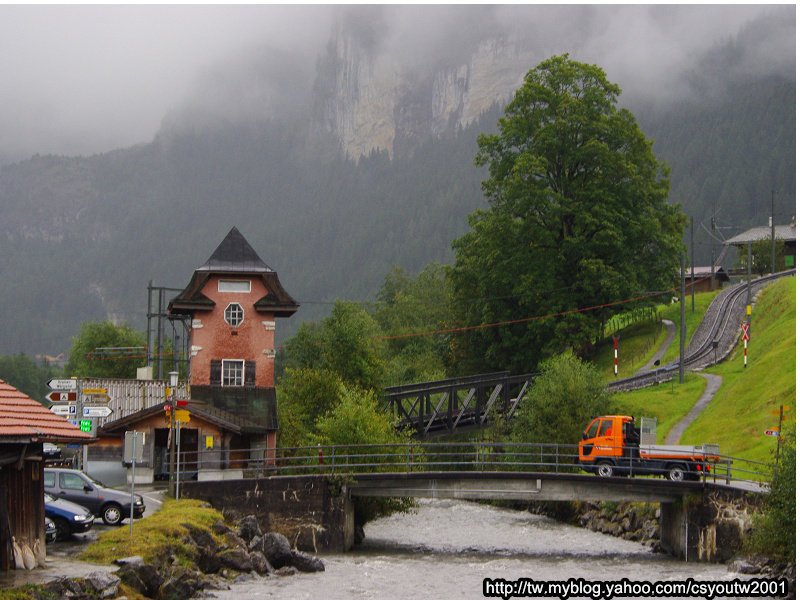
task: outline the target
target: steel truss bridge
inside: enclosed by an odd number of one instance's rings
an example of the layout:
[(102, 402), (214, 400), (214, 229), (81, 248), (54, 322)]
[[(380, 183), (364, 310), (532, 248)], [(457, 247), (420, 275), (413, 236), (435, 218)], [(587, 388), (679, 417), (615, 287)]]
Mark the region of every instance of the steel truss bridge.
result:
[[(418, 437), (452, 433), (485, 427), (497, 418), (511, 419), (518, 407), (527, 397), (535, 374), (511, 375), (507, 371), (385, 388), (384, 396), (387, 409), (394, 415), (399, 427), (412, 429)], [(748, 284), (743, 282), (723, 290), (713, 301), (689, 344), (684, 363), (685, 370), (698, 370), (724, 360), (734, 349), (738, 340), (739, 328), (748, 299)], [(630, 390), (670, 381), (678, 375), (679, 365), (677, 361), (662, 368), (611, 382), (608, 387), (614, 391)], [(796, 275), (793, 269), (753, 280), (749, 287), (750, 295), (780, 277)]]

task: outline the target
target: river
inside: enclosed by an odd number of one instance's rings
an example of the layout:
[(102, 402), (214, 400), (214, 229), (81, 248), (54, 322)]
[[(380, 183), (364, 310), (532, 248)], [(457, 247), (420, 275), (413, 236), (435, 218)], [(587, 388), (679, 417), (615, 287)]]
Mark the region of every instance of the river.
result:
[(731, 581), (735, 576), (722, 565), (688, 563), (652, 552), (640, 544), (566, 525), (545, 517), (517, 511), (452, 500), (421, 500), (416, 511), (376, 520), (365, 527), (366, 539), (354, 552), (322, 556), (327, 569), (324, 573), (260, 579), (234, 584), (230, 591), (214, 591), (213, 595), (221, 600), (264, 598), (327, 600), (362, 599), (483, 599), (483, 578), (513, 580), (523, 578), (566, 581), (571, 578), (598, 581), (606, 581), (625, 577), (632, 581), (681, 580), (691, 577), (697, 580)]

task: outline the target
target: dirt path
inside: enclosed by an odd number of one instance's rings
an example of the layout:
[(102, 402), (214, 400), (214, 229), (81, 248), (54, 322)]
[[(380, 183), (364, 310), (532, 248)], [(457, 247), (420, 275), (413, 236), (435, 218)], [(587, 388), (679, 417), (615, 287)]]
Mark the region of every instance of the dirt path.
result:
[(638, 373), (644, 373), (649, 371), (656, 367), (655, 362), (657, 361), (661, 361), (667, 349), (675, 337), (676, 333), (676, 326), (671, 320), (663, 319), (662, 321), (667, 330), (665, 339), (659, 348), (646, 366), (641, 368)]
[(722, 379), (720, 376), (706, 373), (698, 373), (701, 377), (705, 378), (707, 382), (705, 390), (699, 399), (687, 415), (670, 430), (665, 441), (666, 444), (678, 444), (681, 437), (690, 424), (695, 420), (700, 413), (710, 402), (722, 384)]

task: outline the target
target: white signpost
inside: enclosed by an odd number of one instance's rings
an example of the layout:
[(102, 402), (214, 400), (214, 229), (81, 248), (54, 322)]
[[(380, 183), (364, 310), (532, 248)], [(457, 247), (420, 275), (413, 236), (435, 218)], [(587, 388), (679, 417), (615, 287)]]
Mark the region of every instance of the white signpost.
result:
[(107, 417), (112, 414), (113, 411), (107, 406), (83, 406), (83, 417), (86, 418), (103, 417)]
[(62, 404), (58, 405), (55, 405), (50, 408), (51, 412), (57, 415), (65, 417), (75, 417), (77, 412), (77, 408), (75, 404)]
[(77, 389), (78, 381), (75, 379), (52, 379), (48, 381), (48, 385), (50, 389), (58, 391), (74, 391)]

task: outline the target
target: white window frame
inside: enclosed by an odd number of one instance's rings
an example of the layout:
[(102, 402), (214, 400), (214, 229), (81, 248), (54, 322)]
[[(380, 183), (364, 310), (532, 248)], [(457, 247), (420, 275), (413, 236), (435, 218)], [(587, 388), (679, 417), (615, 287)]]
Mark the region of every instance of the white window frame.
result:
[(218, 281), (218, 292), (223, 293), (251, 293), (251, 280), (226, 280), (222, 279)]
[(243, 387), (245, 380), (245, 361), (238, 359), (223, 359), (221, 369), (221, 384), (223, 387), (228, 386)]
[[(244, 312), (243, 308), (240, 303), (233, 302), (229, 303), (224, 312), (224, 319), (227, 324), (232, 327), (239, 327), (243, 323), (244, 319)], [(232, 307), (238, 307), (238, 312), (240, 317), (237, 323), (232, 323), (229, 317), (229, 311), (231, 311)]]

